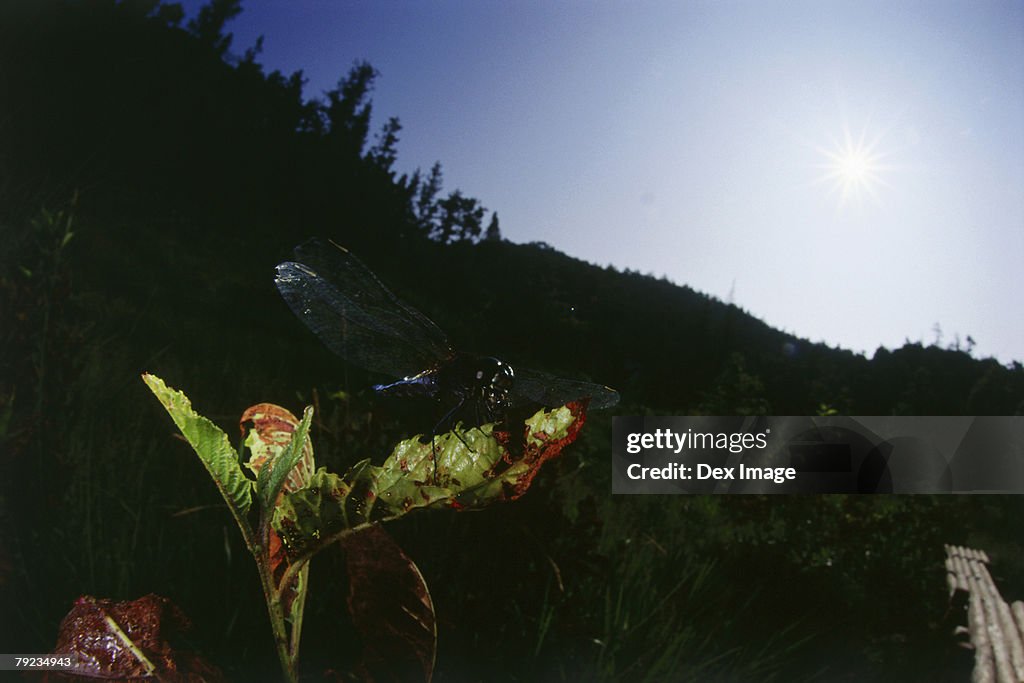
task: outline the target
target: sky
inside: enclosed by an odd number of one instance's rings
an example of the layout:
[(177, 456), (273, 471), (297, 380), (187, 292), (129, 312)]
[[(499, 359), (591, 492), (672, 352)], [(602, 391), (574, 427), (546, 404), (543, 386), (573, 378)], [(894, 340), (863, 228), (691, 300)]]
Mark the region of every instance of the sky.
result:
[(368, 60), (380, 73), (373, 93), (375, 130), (393, 115), (402, 122), (397, 171), (427, 170), (440, 160), (447, 192), (458, 188), (498, 213), (503, 235), (514, 242), (542, 241), (592, 263), (653, 274), (736, 304), (769, 324), (802, 337), (872, 355), (876, 347), (975, 339), (974, 356), (1024, 360), (1024, 2), (773, 2), (769, 1), (681, 2), (473, 0), (343, 2), (243, 1), (244, 12), (228, 25), (237, 55), (265, 36), (260, 60), (268, 70), (304, 71), (308, 98), (332, 88), (357, 60)]

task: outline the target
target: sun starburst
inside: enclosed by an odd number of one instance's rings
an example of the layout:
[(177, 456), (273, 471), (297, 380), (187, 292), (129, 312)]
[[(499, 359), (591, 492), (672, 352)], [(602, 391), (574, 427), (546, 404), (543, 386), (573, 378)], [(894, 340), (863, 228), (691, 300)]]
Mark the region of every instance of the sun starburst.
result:
[(856, 139), (848, 127), (844, 127), (842, 140), (834, 142), (830, 148), (819, 148), (819, 152), (825, 157), (825, 162), (819, 167), (824, 171), (820, 181), (831, 185), (830, 195), (838, 193), (841, 207), (853, 201), (859, 203), (869, 198), (878, 201), (878, 190), (886, 184), (882, 176), (887, 167), (883, 163), (884, 156), (879, 149), (880, 138), (875, 138), (869, 141), (865, 129)]

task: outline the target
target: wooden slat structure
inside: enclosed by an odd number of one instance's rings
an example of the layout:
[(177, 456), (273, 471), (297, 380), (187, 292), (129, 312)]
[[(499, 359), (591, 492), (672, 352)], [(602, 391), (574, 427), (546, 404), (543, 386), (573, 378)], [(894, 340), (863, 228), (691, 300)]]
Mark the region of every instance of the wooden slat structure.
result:
[(972, 679), (975, 683), (1024, 683), (1024, 602), (1018, 601), (1009, 606), (1000, 595), (988, 570), (989, 559), (984, 551), (959, 546), (945, 545), (947, 580), (951, 601), (959, 590), (967, 594), (967, 627), (958, 627), (957, 632), (967, 634), (975, 653), (975, 661)]

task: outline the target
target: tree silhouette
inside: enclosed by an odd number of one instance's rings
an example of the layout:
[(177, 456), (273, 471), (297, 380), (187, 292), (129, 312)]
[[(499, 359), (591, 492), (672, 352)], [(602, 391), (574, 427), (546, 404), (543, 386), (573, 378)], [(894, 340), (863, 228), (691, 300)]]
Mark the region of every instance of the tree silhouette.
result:
[(339, 81), (338, 86), (326, 93), (327, 103), (322, 109), (323, 118), (327, 128), (326, 138), (328, 142), (338, 147), (345, 152), (360, 156), (366, 143), (372, 111), (372, 103), (369, 97), (373, 83), (379, 73), (367, 62), (360, 62), (353, 66), (347, 76)]
[(478, 200), (464, 196), (459, 190), (455, 190), (438, 203), (439, 215), (437, 224), (430, 236), (434, 239), (444, 244), (463, 241), (478, 241), (482, 234), (482, 222), (486, 210)]
[(369, 152), (368, 157), (376, 166), (390, 175), (398, 155), (397, 147), (399, 139), (398, 135), (402, 127), (397, 117), (390, 117), (377, 135), (377, 142)]
[(485, 231), (483, 239), (486, 241), (494, 242), (501, 241), (502, 238), (499, 223), (497, 212), (493, 212), (489, 224)]
[[(242, 12), (241, 0), (211, 0), (208, 4), (201, 7), (196, 18), (188, 22), (188, 30), (197, 37), (200, 42), (210, 48), (218, 55), (222, 57), (227, 53), (233, 39), (233, 34), (223, 32), (226, 24)], [(159, 17), (164, 21), (173, 21), (177, 15), (172, 6), (168, 6)]]
[(420, 234), (427, 236), (431, 234), (435, 229), (439, 213), (438, 198), (443, 185), (443, 176), (440, 162), (436, 162), (432, 167), (428, 176), (424, 180), (417, 169), (410, 183), (410, 192), (412, 196), (412, 214)]

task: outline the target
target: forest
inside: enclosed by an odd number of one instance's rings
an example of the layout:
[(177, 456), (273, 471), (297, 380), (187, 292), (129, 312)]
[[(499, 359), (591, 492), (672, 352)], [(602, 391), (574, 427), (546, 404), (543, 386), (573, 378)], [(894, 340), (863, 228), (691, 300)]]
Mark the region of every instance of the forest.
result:
[[(278, 667), (259, 584), (216, 489), (141, 380), (144, 371), (161, 376), (235, 439), (236, 421), (248, 406), (268, 400), (296, 413), (313, 403), (317, 462), (339, 472), (361, 458), (382, 459), (407, 432), (410, 415), (372, 396), (378, 377), (339, 360), (296, 319), (274, 287), (274, 265), (290, 258), (292, 247), (316, 235), (345, 246), (464, 349), (616, 388), (622, 401), (611, 411), (593, 411), (578, 440), (545, 468), (523, 498), (477, 512), (426, 511), (389, 523), (388, 530), (425, 576), (437, 614), (436, 680), (963, 680), (971, 661), (950, 636), (962, 617), (946, 601), (943, 543), (970, 545), (988, 551), (1003, 595), (1024, 598), (1024, 553), (1018, 533), (1024, 502), (1015, 496), (614, 496), (610, 492), (611, 415), (1024, 415), (1024, 365), (975, 357), (969, 341), (912, 340), (868, 357), (782, 332), (731, 304), (662, 278), (581, 261), (541, 243), (512, 244), (486, 201), (445, 187), (442, 162), (408, 175), (397, 172), (402, 123), (373, 108), (374, 66), (355, 63), (328, 93), (306, 93), (303, 75), (264, 70), (259, 47), (234, 45), (229, 23), (242, 9), (238, 0), (214, 0), (190, 20), (179, 5), (148, 0), (54, 0), (0, 4), (0, 565), (0, 651), (51, 652), (60, 622), (80, 594), (128, 601), (152, 592), (171, 598), (191, 620), (190, 644), (232, 680), (273, 680)], [(343, 553), (336, 548), (312, 561), (301, 672), (304, 680), (348, 680), (360, 647), (345, 606), (347, 583)]]

